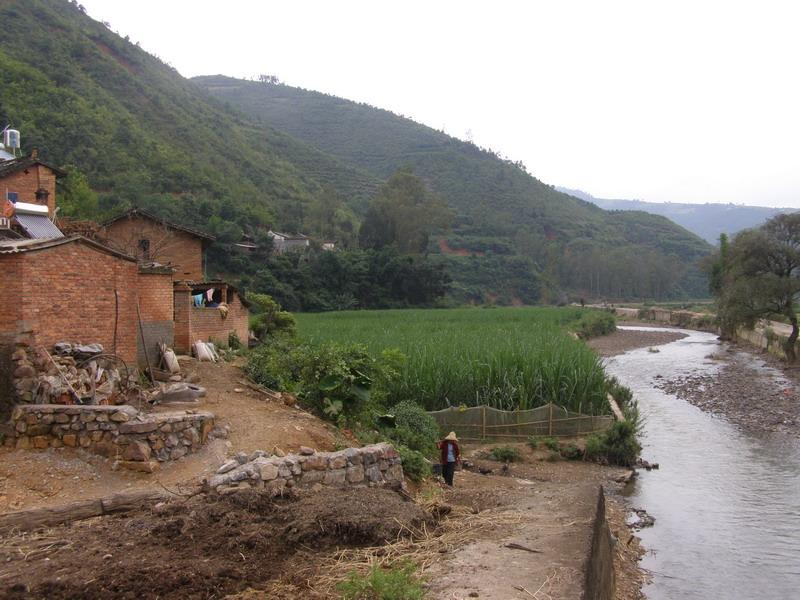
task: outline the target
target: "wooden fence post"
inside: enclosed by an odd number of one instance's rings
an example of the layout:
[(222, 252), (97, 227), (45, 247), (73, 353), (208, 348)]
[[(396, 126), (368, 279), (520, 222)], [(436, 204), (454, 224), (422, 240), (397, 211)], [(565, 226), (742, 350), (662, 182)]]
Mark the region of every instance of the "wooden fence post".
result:
[(482, 431), (481, 438), (483, 442), (485, 440), (486, 430), (486, 406), (482, 404), (481, 408), (482, 418)]
[(548, 435), (550, 437), (552, 437), (553, 431), (553, 404), (551, 401), (549, 404), (549, 417), (548, 422), (549, 420)]

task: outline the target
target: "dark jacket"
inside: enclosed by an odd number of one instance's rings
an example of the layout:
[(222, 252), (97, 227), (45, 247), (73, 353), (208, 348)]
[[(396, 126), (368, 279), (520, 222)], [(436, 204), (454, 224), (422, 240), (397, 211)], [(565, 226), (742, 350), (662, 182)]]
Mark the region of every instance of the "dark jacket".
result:
[(460, 450), (457, 442), (450, 440), (441, 440), (438, 445), (441, 451), (440, 461), (442, 465), (447, 464), (448, 444), (452, 444), (454, 448), (454, 456), (457, 463), (460, 458)]

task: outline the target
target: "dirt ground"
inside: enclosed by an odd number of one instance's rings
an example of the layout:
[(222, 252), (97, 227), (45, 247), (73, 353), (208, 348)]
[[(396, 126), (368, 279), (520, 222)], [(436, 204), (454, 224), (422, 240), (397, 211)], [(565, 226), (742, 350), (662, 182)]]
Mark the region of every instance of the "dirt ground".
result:
[(173, 490), (190, 483), (196, 483), (201, 476), (210, 474), (229, 457), (239, 452), (249, 453), (258, 449), (271, 451), (276, 445), (287, 452), (295, 451), (302, 445), (331, 451), (341, 435), (337, 430), (307, 412), (265, 399), (264, 395), (243, 385), (244, 376), (236, 365), (225, 363), (202, 363), (189, 359), (181, 361), (186, 371), (196, 371), (201, 377), (200, 385), (206, 388), (207, 394), (198, 404), (157, 406), (155, 410), (168, 411), (189, 409), (210, 411), (216, 415), (216, 424), (229, 427), (228, 439), (214, 439), (198, 453), (189, 455), (177, 461), (162, 463), (160, 471), (153, 476), (122, 470), (112, 470), (113, 461), (81, 450), (63, 448), (40, 451), (15, 451), (0, 447), (0, 512), (55, 505), (105, 496), (121, 491), (166, 487)]
[(607, 357), (625, 353), (630, 350), (645, 347), (650, 347), (668, 343), (686, 337), (686, 335), (677, 331), (652, 331), (646, 332), (619, 329), (608, 335), (591, 339), (586, 343), (601, 356)]
[(146, 509), (115, 517), (104, 517), (50, 529), (45, 532), (2, 539), (0, 546), (0, 560), (4, 565), (0, 580), (0, 598), (84, 599), (220, 598), (301, 571), (309, 562), (309, 554), (322, 555), (340, 547), (382, 544), (395, 539), (400, 532), (433, 522), (431, 516), (414, 503), (387, 489), (368, 488), (331, 491), (325, 494), (307, 492), (275, 499), (250, 491), (227, 496), (196, 496), (185, 501), (176, 500), (156, 509)]
[[(334, 584), (352, 570), (362, 571), (384, 559), (392, 562), (409, 558), (418, 564), (430, 599), (469, 599), (580, 598), (599, 485), (613, 493), (626, 470), (579, 462), (547, 459), (549, 452), (517, 445), (525, 462), (513, 463), (505, 471), (502, 464), (482, 457), (487, 447), (464, 447), (471, 469), (457, 472), (453, 489), (429, 481), (417, 493), (415, 503), (406, 494), (374, 488), (301, 492), (272, 500), (249, 491), (222, 497), (199, 495), (121, 515), (96, 518), (35, 533), (0, 538), (0, 599), (35, 598), (69, 599), (116, 598), (234, 598), (241, 600), (337, 597)], [(637, 599), (636, 544), (618, 545), (618, 599)], [(627, 542), (630, 536), (624, 522), (624, 508), (609, 509), (614, 536)]]
[[(224, 497), (196, 495), (122, 515), (101, 517), (33, 533), (0, 538), (0, 598), (235, 598), (239, 600), (302, 598), (312, 600), (336, 597), (335, 584), (353, 570), (364, 572), (370, 565), (410, 558), (419, 564), (429, 597), (452, 600), (460, 598), (580, 598), (599, 485), (613, 495), (624, 470), (580, 462), (549, 459), (549, 452), (517, 444), (525, 461), (504, 466), (481, 455), (488, 447), (465, 447), (465, 456), (474, 467), (457, 473), (455, 489), (431, 481), (416, 491), (416, 503), (406, 495), (380, 489), (326, 490), (326, 494), (302, 492), (271, 500), (247, 491)], [(53, 505), (139, 489), (184, 490), (236, 453), (278, 447), (290, 452), (304, 445), (324, 450), (352, 443), (331, 427), (303, 411), (271, 400), (245, 385), (239, 368), (229, 364), (191, 363), (184, 366), (197, 371), (208, 394), (198, 405), (159, 407), (155, 410), (195, 409), (215, 412), (218, 424), (229, 427), (228, 439), (215, 439), (200, 452), (166, 464), (155, 476), (112, 469), (112, 461), (77, 450), (0, 451), (0, 512)], [(636, 600), (642, 574), (636, 567), (639, 550), (638, 538), (618, 547), (618, 599)], [(611, 501), (608, 515), (616, 538), (629, 540), (624, 507)]]

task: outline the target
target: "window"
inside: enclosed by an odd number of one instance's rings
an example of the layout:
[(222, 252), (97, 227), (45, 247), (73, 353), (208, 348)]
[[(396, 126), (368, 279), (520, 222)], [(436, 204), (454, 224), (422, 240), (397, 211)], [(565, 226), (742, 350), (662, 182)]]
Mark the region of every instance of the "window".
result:
[(43, 188), (39, 188), (35, 193), (35, 197), (38, 203), (39, 202), (47, 203), (49, 196), (49, 191)]
[(18, 200), (18, 192), (7, 192), (7, 200), (15, 204)]
[(150, 239), (140, 239), (138, 243), (138, 248), (141, 253), (143, 259), (150, 259)]
[(227, 288), (226, 291), (226, 303), (230, 305), (233, 301), (234, 292), (231, 288)]

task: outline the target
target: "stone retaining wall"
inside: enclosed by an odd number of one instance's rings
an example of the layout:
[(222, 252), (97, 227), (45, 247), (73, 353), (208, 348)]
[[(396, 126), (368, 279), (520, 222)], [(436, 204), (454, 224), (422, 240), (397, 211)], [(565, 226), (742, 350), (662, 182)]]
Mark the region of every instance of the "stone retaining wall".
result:
[(242, 455), (222, 465), (214, 476), (206, 482), (209, 487), (221, 493), (250, 488), (264, 489), (268, 492), (277, 495), (294, 486), (368, 486), (385, 485), (398, 488), (403, 486), (404, 477), (399, 454), (390, 444), (382, 443), (359, 448), (350, 448), (335, 452), (317, 452), (309, 448), (301, 448), (301, 454), (284, 456), (269, 456), (265, 451), (257, 451), (249, 456)]
[(194, 411), (181, 411), (149, 414), (141, 413), (131, 406), (89, 406), (41, 404), (15, 406), (11, 419), (14, 435), (7, 438), (5, 444), (20, 449), (40, 449), (66, 447), (81, 448), (119, 461), (119, 466), (149, 473), (157, 469), (160, 462), (178, 459), (199, 449), (207, 440), (214, 427), (214, 415), (208, 412)]

